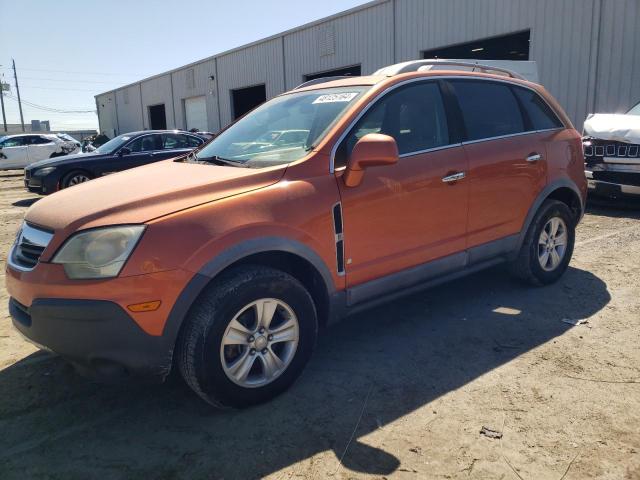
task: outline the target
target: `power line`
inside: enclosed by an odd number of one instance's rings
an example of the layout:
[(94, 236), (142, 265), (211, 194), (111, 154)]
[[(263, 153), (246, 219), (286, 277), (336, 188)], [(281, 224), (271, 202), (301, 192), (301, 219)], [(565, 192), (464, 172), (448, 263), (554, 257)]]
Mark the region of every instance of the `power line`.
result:
[(112, 81), (105, 81), (83, 80), (63, 79), (45, 78), (31, 77), (27, 77), (21, 76), (21, 80), (25, 79), (41, 81), (65, 82), (72, 83), (79, 83), (102, 84), (109, 84), (111, 85), (118, 82)]
[[(22, 99), (22, 103), (31, 107), (37, 109), (45, 111), (52, 113), (67, 113), (71, 114), (90, 113), (95, 113), (95, 109), (89, 110), (70, 110), (60, 109), (53, 107), (45, 106), (34, 103), (27, 100)], [(6, 97), (11, 99), (17, 102), (17, 97), (10, 94), (6, 94)]]
[(83, 92), (90, 92), (95, 94), (96, 90), (82, 89), (74, 88), (70, 88), (48, 87), (43, 87), (27, 85), (23, 85), (23, 89), (26, 88), (31, 89), (52, 90), (70, 91)]
[[(98, 75), (121, 76), (125, 76), (129, 77), (132, 76), (141, 76), (146, 75), (141, 73), (130, 73), (124, 74), (109, 72), (99, 72), (77, 71), (58, 70), (42, 69), (26, 68), (22, 68), (22, 70), (33, 71), (49, 72), (60, 73), (79, 74)], [(9, 69), (5, 67), (0, 67), (7, 70)]]

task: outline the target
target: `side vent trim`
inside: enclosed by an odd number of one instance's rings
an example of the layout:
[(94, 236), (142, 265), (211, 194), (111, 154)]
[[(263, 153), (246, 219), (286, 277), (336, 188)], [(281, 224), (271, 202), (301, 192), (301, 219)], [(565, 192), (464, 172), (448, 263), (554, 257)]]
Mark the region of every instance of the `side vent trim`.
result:
[(341, 203), (339, 202), (333, 206), (332, 212), (333, 216), (334, 229), (336, 252), (336, 263), (338, 275), (345, 275), (344, 254), (344, 242), (343, 225)]

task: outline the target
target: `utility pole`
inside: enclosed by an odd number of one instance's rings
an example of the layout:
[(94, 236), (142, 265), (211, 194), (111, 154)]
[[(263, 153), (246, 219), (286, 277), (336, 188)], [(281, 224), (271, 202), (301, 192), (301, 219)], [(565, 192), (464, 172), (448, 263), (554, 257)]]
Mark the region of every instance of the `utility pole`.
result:
[(5, 83), (3, 80), (4, 74), (0, 79), (0, 102), (2, 110), (3, 123), (4, 127), (4, 131), (6, 132), (8, 131), (7, 127), (5, 110), (4, 103), (4, 89)]
[(22, 131), (25, 132), (25, 128), (22, 108), (19, 88), (15, 64), (15, 60), (13, 58), (12, 61), (15, 83), (18, 101)]

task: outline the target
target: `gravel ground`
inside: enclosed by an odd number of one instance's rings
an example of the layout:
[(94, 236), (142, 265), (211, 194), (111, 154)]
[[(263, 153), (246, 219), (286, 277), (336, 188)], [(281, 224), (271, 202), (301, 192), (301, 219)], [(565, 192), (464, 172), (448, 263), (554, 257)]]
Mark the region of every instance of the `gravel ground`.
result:
[[(0, 288), (0, 479), (213, 479), (370, 478), (583, 479), (587, 478), (640, 479), (640, 210), (592, 205), (578, 229), (575, 253), (568, 272), (556, 285), (532, 289), (513, 281), (500, 267), (361, 313), (327, 329), (308, 368), (292, 390), (268, 404), (243, 411), (214, 411), (206, 406), (174, 377), (165, 385), (99, 385), (79, 377), (60, 358), (41, 352), (22, 340), (9, 323), (3, 279)], [(0, 261), (4, 259), (25, 210), (37, 198), (25, 192), (16, 172), (0, 173)], [(482, 427), (502, 433), (501, 439), (479, 433)], [(561, 321), (565, 319), (589, 321), (577, 327)]]

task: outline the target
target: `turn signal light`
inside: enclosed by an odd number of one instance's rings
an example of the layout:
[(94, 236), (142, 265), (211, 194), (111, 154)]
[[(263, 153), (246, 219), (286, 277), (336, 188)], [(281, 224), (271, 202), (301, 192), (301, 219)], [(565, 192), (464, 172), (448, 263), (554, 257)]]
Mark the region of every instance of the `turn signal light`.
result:
[(157, 301), (152, 301), (135, 304), (130, 305), (127, 307), (130, 311), (138, 313), (139, 312), (148, 312), (157, 310), (161, 304), (161, 300), (155, 300)]

